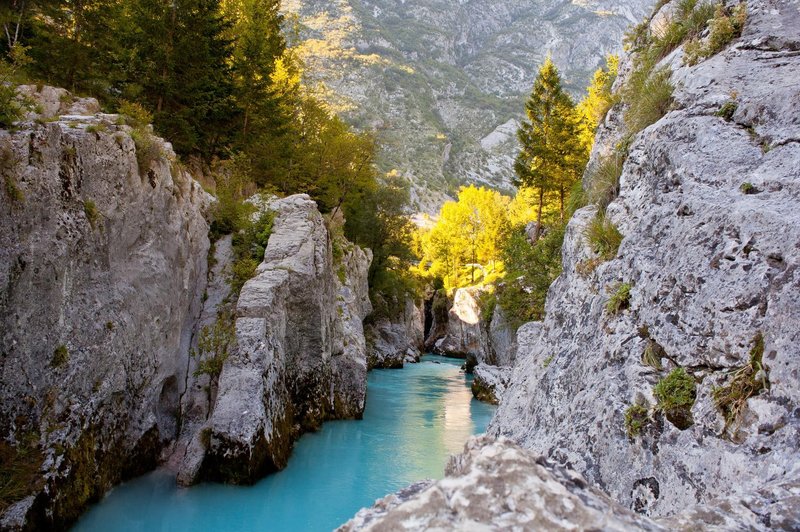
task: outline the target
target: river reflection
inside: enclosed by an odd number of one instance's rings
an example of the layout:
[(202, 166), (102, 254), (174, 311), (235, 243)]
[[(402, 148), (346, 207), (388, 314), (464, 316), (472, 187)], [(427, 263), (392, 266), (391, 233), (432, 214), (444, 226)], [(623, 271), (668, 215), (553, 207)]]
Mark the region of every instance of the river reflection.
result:
[(83, 531), (277, 531), (317, 531), (330, 530), (343, 523), (358, 510), (388, 493), (425, 478), (441, 478), (448, 456), (461, 450), (469, 436), (484, 431), (494, 408), (474, 400), (469, 389), (469, 380), (460, 369), (461, 361), (429, 355), (419, 364), (409, 365), (403, 370), (377, 370), (369, 373), (367, 405), (363, 421), (328, 422), (319, 433), (305, 435), (298, 443), (287, 468), (250, 487), (205, 484), (188, 489), (178, 489), (171, 474), (157, 471), (118, 487), (83, 517), (74, 530)]

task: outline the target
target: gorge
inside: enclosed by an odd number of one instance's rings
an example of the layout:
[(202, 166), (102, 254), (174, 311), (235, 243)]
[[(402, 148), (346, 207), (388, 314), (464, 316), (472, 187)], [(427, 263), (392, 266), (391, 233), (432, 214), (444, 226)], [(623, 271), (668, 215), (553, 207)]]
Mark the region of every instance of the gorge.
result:
[[(545, 185), (516, 168), (523, 186), (513, 199), (483, 188), (462, 187), (444, 236), (475, 223), (479, 208), (518, 220), (496, 230), (496, 242), (448, 240), (407, 220), (442, 203), (449, 179), (462, 185), (477, 179), (505, 190), (517, 144), (506, 143), (494, 162), (470, 151), (500, 116), (492, 104), (470, 102), (460, 81), (465, 71), (503, 96), (531, 80), (513, 73), (544, 58), (529, 42), (507, 52), (523, 30), (541, 19), (546, 44), (569, 38), (555, 31), (570, 19), (581, 36), (593, 27), (615, 32), (649, 6), (630, 4), (610, 14), (596, 3), (457, 2), (332, 2), (330, 12), (313, 3), (287, 6), (308, 19), (303, 32), (358, 27), (337, 44), (359, 55), (305, 74), (293, 62), (294, 49), (276, 45), (264, 71), (246, 78), (253, 60), (249, 8), (269, 6), (278, 32), (278, 1), (220, 3), (218, 41), (236, 88), (218, 102), (237, 120), (217, 126), (208, 101), (170, 113), (177, 100), (148, 100), (174, 72), (120, 83), (127, 71), (113, 69), (97, 99), (41, 83), (44, 26), (60, 21), (42, 2), (30, 23), (32, 58), (12, 45), (2, 62), (0, 169), (0, 530), (210, 529), (421, 530), (431, 529), (796, 530), (800, 521), (800, 329), (800, 147), (800, 7), (796, 0), (664, 1), (626, 36), (626, 50), (606, 87), (608, 101), (574, 183), (556, 185), (542, 218)], [(405, 168), (376, 156), (369, 136), (331, 114), (310, 86), (338, 68), (343, 77), (330, 85), (367, 109), (340, 113), (373, 134), (400, 100), (374, 88), (404, 65), (430, 82), (452, 62), (463, 70), (430, 91), (437, 103), (401, 101), (441, 116), (440, 130), (401, 111), (409, 126), (387, 130), (413, 138), (400, 149)], [(590, 52), (553, 47), (553, 59), (570, 63), (564, 85), (594, 69), (610, 45), (603, 37)], [(117, 6), (136, 43), (142, 12)], [(420, 35), (426, 54), (406, 48), (403, 27)], [(510, 268), (515, 260), (546, 271), (527, 277)], [(477, 75), (494, 56), (509, 56), (488, 76)], [(541, 189), (538, 219), (524, 188)], [(447, 164), (434, 162), (449, 141)], [(398, 40), (381, 39), (384, 24)], [(105, 42), (88, 47), (101, 55)]]

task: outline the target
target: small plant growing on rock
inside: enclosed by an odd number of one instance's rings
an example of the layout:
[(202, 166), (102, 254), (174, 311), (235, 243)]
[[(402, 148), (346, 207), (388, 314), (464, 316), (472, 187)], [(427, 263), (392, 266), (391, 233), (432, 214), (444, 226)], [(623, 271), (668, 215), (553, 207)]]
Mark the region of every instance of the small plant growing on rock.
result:
[(597, 254), (603, 260), (612, 260), (616, 255), (623, 237), (615, 225), (605, 215), (601, 210), (599, 214), (590, 222), (585, 231), (585, 235), (588, 240), (593, 252)]
[(92, 228), (94, 229), (98, 220), (100, 216), (100, 213), (96, 206), (95, 202), (91, 200), (85, 200), (84, 203), (84, 212)]
[(20, 203), (24, 202), (24, 195), (18, 186), (15, 180), (10, 176), (6, 176), (5, 181), (5, 189), (7, 194), (13, 203)]
[(617, 287), (614, 293), (606, 304), (606, 312), (610, 315), (615, 315), (629, 307), (630, 299), (630, 293), (633, 286), (631, 283), (620, 283)]
[(613, 153), (612, 155), (602, 158), (594, 168), (588, 170), (588, 181), (590, 184), (588, 194), (588, 198), (590, 202), (596, 204), (600, 210), (604, 210), (619, 194), (620, 177), (622, 173), (624, 161), (624, 156), (618, 153)]
[(713, 389), (712, 394), (713, 401), (725, 418), (725, 427), (726, 431), (738, 422), (746, 406), (748, 399), (760, 393), (769, 387), (768, 370), (763, 363), (763, 356), (765, 347), (763, 334), (759, 332), (753, 339), (753, 346), (750, 352), (749, 363), (737, 369), (727, 385)]
[(757, 188), (751, 183), (749, 182), (744, 182), (739, 188), (742, 193), (747, 195), (754, 194), (758, 192)]
[(716, 5), (713, 18), (709, 22), (709, 33), (706, 39), (702, 40), (698, 36), (687, 42), (684, 48), (684, 64), (693, 65), (720, 52), (735, 38), (740, 36), (747, 18), (746, 3), (742, 2), (731, 10), (727, 10), (722, 2)]
[(642, 355), (642, 361), (643, 363), (660, 371), (662, 368), (662, 360), (666, 355), (664, 348), (659, 344), (653, 340), (648, 338), (647, 344)]
[(646, 424), (650, 422), (649, 411), (647, 407), (639, 404), (633, 404), (627, 408), (624, 415), (626, 432), (629, 438), (633, 439), (639, 435)]
[(51, 366), (55, 368), (61, 367), (65, 365), (69, 359), (69, 351), (65, 344), (60, 344), (54, 351), (53, 356), (51, 362)]
[(547, 369), (551, 364), (554, 358), (554, 355), (551, 355), (544, 359), (544, 360), (542, 365), (544, 369)]
[(94, 134), (98, 134), (109, 131), (106, 125), (102, 123), (97, 124), (91, 124), (84, 130), (88, 133)]
[(228, 312), (221, 312), (213, 326), (206, 326), (201, 330), (198, 342), (197, 350), (192, 350), (191, 355), (199, 359), (198, 367), (194, 372), (194, 376), (209, 375), (214, 382), (218, 379), (221, 373), (225, 362), (231, 354), (236, 342), (235, 327), (235, 318)]
[(716, 116), (720, 117), (727, 121), (731, 121), (735, 113), (738, 108), (738, 104), (734, 101), (728, 101), (716, 112)]
[(655, 385), (653, 392), (658, 402), (658, 409), (664, 413), (668, 420), (680, 430), (685, 430), (693, 424), (691, 410), (696, 398), (696, 385), (694, 380), (681, 366), (672, 371)]

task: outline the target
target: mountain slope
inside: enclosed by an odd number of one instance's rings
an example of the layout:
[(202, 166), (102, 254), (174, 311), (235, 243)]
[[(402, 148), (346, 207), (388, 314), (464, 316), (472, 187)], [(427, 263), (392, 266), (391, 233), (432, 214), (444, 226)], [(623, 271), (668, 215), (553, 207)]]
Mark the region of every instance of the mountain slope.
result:
[(508, 190), (516, 146), (515, 127), (539, 65), (549, 53), (562, 69), (565, 83), (574, 95), (579, 96), (593, 71), (603, 64), (605, 54), (618, 51), (624, 29), (650, 11), (651, 0), (629, 0), (620, 4), (606, 1), (504, 0), (289, 0), (284, 8), (299, 17), (302, 55), (315, 79), (327, 85), (325, 96), (350, 122), (363, 129), (375, 131), (382, 145), (381, 166), (384, 171), (396, 169), (429, 189), (412, 207), (423, 211), (437, 208), (443, 194), (451, 191), (461, 182), (479, 182)]

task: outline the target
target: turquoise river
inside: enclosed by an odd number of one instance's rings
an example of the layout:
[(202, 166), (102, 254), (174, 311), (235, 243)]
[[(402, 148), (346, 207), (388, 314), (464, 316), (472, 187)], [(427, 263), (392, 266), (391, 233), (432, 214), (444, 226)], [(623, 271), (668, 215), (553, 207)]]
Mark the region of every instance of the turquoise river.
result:
[(177, 488), (172, 474), (156, 471), (115, 488), (98, 504), (89, 510), (75, 526), (75, 531), (273, 531), (328, 531), (345, 522), (361, 508), (372, 505), (374, 501), (413, 482), (427, 478), (441, 478), (448, 456), (461, 450), (469, 435), (484, 432), (494, 408), (474, 400), (469, 389), (470, 379), (460, 368), (462, 361), (427, 354), (420, 364), (409, 364), (402, 370), (376, 370), (369, 373), (367, 404), (363, 420), (327, 422), (319, 432), (305, 435), (297, 443), (287, 468), (249, 487), (205, 484), (188, 489)]

